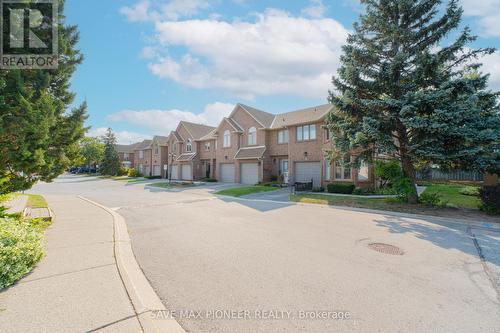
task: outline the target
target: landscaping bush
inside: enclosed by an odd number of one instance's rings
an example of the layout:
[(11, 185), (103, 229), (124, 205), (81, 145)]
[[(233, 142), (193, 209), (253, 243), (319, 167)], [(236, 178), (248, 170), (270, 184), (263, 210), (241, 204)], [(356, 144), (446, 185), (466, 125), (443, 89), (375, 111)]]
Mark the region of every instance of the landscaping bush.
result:
[(324, 192), (325, 188), (324, 190), (324, 187), (313, 187), (312, 192), (318, 193), (323, 192)]
[(425, 205), (434, 207), (442, 205), (442, 197), (437, 193), (433, 193), (425, 192), (421, 194), (419, 198), (419, 202)]
[(479, 187), (473, 186), (467, 186), (463, 188), (458, 192), (463, 195), (474, 196), (478, 196), (479, 194)]
[(130, 169), (125, 167), (121, 167), (118, 172), (118, 176), (124, 176), (128, 175), (128, 174), (130, 170)]
[(212, 183), (217, 182), (217, 179), (213, 178), (205, 178), (201, 181), (206, 182)]
[(142, 177), (142, 174), (137, 170), (132, 168), (128, 170), (128, 176), (131, 177)]
[(327, 185), (327, 191), (330, 193), (350, 194), (352, 194), (355, 188), (356, 187), (352, 184), (344, 184), (336, 183), (332, 183)]
[(144, 178), (149, 179), (161, 179), (161, 176), (147, 176)]
[(353, 192), (354, 195), (370, 195), (374, 194), (374, 190), (371, 188), (356, 188)]
[(10, 218), (0, 218), (0, 290), (9, 286), (31, 271), (34, 266), (40, 261), (44, 254), (43, 243), (43, 230), (45, 226), (41, 226), (38, 220), (33, 221)]
[(380, 187), (387, 187), (395, 180), (403, 177), (403, 173), (399, 161), (393, 159), (388, 160), (379, 160), (375, 161), (375, 176), (381, 180)]
[(487, 213), (492, 214), (500, 214), (500, 184), (495, 186), (486, 186), (482, 187), (479, 193), (482, 202), (481, 209)]
[(270, 180), (271, 182), (275, 182), (278, 181), (278, 176), (276, 175), (271, 175)]

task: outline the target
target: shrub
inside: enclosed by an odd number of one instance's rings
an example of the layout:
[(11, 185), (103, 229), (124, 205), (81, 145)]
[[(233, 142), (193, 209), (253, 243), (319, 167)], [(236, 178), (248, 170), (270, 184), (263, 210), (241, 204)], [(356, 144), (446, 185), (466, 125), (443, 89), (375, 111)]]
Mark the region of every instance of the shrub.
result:
[(411, 193), (415, 191), (415, 190), (412, 185), (410, 179), (404, 177), (400, 177), (393, 180), (392, 188), (393, 188), (396, 194), (397, 196), (398, 194), (399, 199), (403, 201), (407, 201), (410, 194)]
[(442, 205), (442, 196), (437, 193), (430, 193), (426, 191), (427, 192), (422, 193), (419, 198), (419, 202), (425, 205), (429, 206), (433, 206), (433, 207)]
[(161, 179), (161, 176), (147, 176), (144, 178), (149, 179)]
[(332, 183), (327, 185), (327, 191), (330, 193), (350, 194), (352, 194), (355, 188), (356, 187), (352, 184), (344, 184), (336, 183)]
[(353, 192), (354, 195), (369, 195), (374, 194), (374, 190), (371, 188), (356, 188)]
[(486, 213), (493, 214), (500, 214), (500, 184), (495, 186), (486, 186), (482, 187), (479, 193), (482, 202), (481, 206), (481, 210), (485, 211)]
[(132, 168), (128, 170), (128, 176), (131, 177), (142, 177), (142, 174), (137, 170)]
[(463, 195), (472, 196), (478, 196), (479, 194), (479, 187), (471, 186), (465, 186), (464, 188), (460, 189), (459, 193)]
[(403, 173), (399, 162), (393, 158), (389, 160), (379, 160), (375, 161), (375, 174), (377, 178), (381, 179), (382, 183), (381, 182), (381, 187), (386, 187), (395, 180), (403, 177)]
[(124, 176), (128, 175), (128, 174), (130, 170), (131, 169), (129, 169), (125, 167), (121, 167), (118, 172), (117, 176)]
[(217, 179), (213, 178), (207, 178), (203, 179), (204, 182), (208, 182), (210, 183), (217, 182)]
[[(37, 225), (32, 225), (29, 221), (23, 220), (18, 220), (11, 218), (0, 218), (0, 289), (6, 288), (30, 272), (33, 267), (40, 261), (44, 254), (43, 243), (43, 228)], [(39, 224), (36, 220), (33, 222)]]
[(271, 182), (275, 182), (278, 181), (278, 176), (276, 175), (271, 175), (270, 180)]
[(320, 192), (324, 192), (325, 188), (324, 190), (324, 187), (313, 187), (312, 192), (318, 193)]

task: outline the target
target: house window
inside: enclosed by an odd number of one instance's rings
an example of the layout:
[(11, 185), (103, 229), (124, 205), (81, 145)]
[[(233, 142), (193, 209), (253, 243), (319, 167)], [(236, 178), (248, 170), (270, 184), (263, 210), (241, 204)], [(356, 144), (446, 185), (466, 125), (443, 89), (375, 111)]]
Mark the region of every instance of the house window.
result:
[(223, 147), (230, 147), (231, 143), (231, 135), (229, 130), (227, 130), (224, 132), (223, 141)]
[(205, 152), (206, 151), (210, 151), (210, 142), (206, 142), (204, 145)]
[(316, 138), (316, 125), (305, 125), (303, 126), (298, 126), (296, 129), (296, 137), (297, 141), (302, 141), (315, 140)]
[(142, 159), (144, 158), (144, 152), (145, 151), (141, 150), (139, 152), (139, 158)]
[(358, 180), (361, 181), (365, 181), (369, 180), (369, 171), (368, 164), (364, 161), (362, 161), (358, 173)]
[(325, 180), (330, 180), (331, 178), (331, 164), (329, 159), (325, 160), (325, 166), (324, 164), (325, 171), (324, 176)]
[(257, 137), (257, 132), (255, 127), (251, 127), (248, 132), (248, 145), (256, 145), (257, 140), (256, 135)]
[(174, 142), (172, 145), (172, 152), (176, 153), (174, 152), (176, 152), (177, 144)]
[(352, 180), (352, 170), (349, 164), (351, 162), (351, 158), (349, 154), (345, 155), (343, 159), (337, 160), (335, 163), (335, 179), (338, 180)]
[(330, 140), (331, 136), (331, 133), (329, 129), (325, 129), (325, 139), (326, 141)]
[(289, 139), (289, 132), (287, 128), (286, 130), (282, 130), (278, 132), (278, 144), (281, 144), (288, 143)]
[(155, 154), (158, 155), (159, 153), (159, 146), (156, 146), (155, 149)]
[(125, 161), (128, 161), (129, 157), (129, 153), (124, 153), (124, 157), (123, 157)]
[(192, 152), (192, 140), (190, 139), (187, 140), (186, 148), (186, 152)]

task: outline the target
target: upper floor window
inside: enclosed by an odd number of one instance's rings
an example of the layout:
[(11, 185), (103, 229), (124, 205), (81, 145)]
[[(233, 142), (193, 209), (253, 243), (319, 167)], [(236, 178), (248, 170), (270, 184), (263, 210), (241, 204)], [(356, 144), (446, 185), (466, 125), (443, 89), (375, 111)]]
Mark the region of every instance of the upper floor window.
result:
[(325, 129), (325, 139), (326, 141), (330, 140), (331, 136), (331, 133), (329, 129)]
[(296, 129), (296, 137), (297, 141), (302, 141), (315, 140), (316, 138), (316, 125), (312, 124), (314, 125), (310, 125), (298, 126)]
[(255, 127), (251, 127), (248, 132), (248, 145), (256, 145), (257, 141), (257, 131)]
[(192, 152), (192, 140), (190, 139), (187, 140), (186, 148), (186, 152)]
[(144, 158), (144, 152), (145, 151), (141, 150), (139, 152), (139, 158), (142, 159)]
[(155, 146), (155, 154), (158, 155), (159, 153), (159, 146)]
[(288, 143), (289, 139), (289, 133), (288, 129), (286, 129), (278, 132), (278, 143), (281, 144)]
[(129, 158), (129, 153), (124, 153), (124, 156), (123, 157), (126, 162)]
[(358, 180), (361, 181), (365, 181), (369, 180), (369, 167), (367, 163), (368, 162), (362, 161), (358, 172)]
[(223, 141), (223, 147), (230, 147), (231, 143), (231, 135), (229, 130), (227, 130), (224, 132)]
[(349, 165), (351, 161), (351, 156), (348, 154), (343, 157), (344, 158), (338, 159), (335, 163), (335, 179), (338, 180), (351, 180), (352, 178), (352, 170), (350, 166)]
[(210, 142), (206, 142), (204, 145), (205, 152), (206, 151), (210, 151)]

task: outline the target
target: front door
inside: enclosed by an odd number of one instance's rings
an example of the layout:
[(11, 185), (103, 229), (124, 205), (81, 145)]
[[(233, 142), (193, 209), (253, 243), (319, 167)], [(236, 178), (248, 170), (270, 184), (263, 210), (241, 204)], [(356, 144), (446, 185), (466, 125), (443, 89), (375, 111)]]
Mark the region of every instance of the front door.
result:
[(283, 177), (283, 182), (286, 184), (288, 184), (289, 180), (289, 161), (287, 160), (281, 160), (280, 166), (281, 170), (281, 173)]
[(211, 166), (210, 162), (206, 162), (205, 169), (205, 174), (206, 172), (205, 177), (207, 178), (211, 178)]

